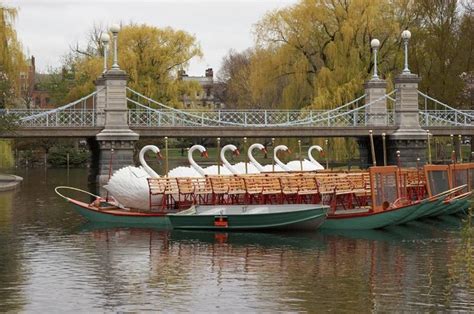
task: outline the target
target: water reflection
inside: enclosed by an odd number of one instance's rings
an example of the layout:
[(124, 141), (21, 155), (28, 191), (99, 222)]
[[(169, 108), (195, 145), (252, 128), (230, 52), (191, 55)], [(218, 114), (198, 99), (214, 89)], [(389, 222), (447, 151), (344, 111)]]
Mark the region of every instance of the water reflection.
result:
[[(0, 311), (65, 312), (166, 310), (206, 312), (211, 311), (335, 311), (339, 312), (396, 311), (469, 311), (474, 307), (473, 236), (472, 222), (451, 216), (425, 220), (383, 230), (348, 232), (319, 232), (308, 234), (266, 234), (175, 231), (163, 229), (138, 229), (86, 223), (55, 195), (52, 187), (66, 183), (65, 170), (27, 174), (20, 191), (6, 195), (0, 194)], [(87, 174), (70, 171), (70, 184), (82, 188), (87, 187)]]

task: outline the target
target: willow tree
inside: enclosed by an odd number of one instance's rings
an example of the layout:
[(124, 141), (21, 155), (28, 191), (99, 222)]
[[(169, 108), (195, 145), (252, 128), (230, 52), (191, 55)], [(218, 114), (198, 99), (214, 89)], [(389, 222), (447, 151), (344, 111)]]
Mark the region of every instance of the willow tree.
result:
[(26, 72), (26, 62), (21, 45), (17, 38), (14, 23), (17, 13), (16, 9), (7, 7), (0, 3), (0, 108), (4, 108), (13, 105), (19, 98), (21, 90), (20, 74)]
[(383, 73), (388, 73), (397, 65), (394, 61), (398, 53), (399, 39), (393, 34), (398, 34), (401, 28), (400, 21), (400, 2), (385, 0), (358, 0), (346, 1), (324, 0), (302, 0), (295, 5), (268, 13), (256, 26), (257, 44), (260, 48), (272, 52), (272, 62), (255, 70), (268, 74), (259, 76), (266, 80), (266, 85), (276, 82), (278, 78), (285, 77), (287, 83), (282, 92), (282, 104), (295, 103), (292, 107), (331, 108), (353, 99), (362, 93), (362, 86), (372, 70), (370, 39), (377, 38), (381, 41), (380, 54), (380, 67)]
[[(195, 57), (201, 57), (202, 53), (199, 45), (196, 41), (195, 37), (182, 30), (175, 30), (171, 28), (159, 28), (151, 26), (130, 24), (122, 27), (118, 37), (118, 59), (120, 67), (129, 74), (129, 87), (166, 104), (179, 107), (181, 96), (185, 94), (193, 94), (201, 87), (194, 82), (178, 80), (178, 72), (188, 66), (191, 59)], [(74, 47), (64, 66), (68, 72), (73, 73), (73, 83), (67, 97), (70, 101), (91, 92), (94, 88), (94, 80), (103, 72), (103, 48), (99, 41), (100, 36), (89, 36), (92, 42), (88, 43), (86, 48), (82, 50), (78, 46)], [(112, 55), (109, 54), (109, 66), (112, 61)]]
[(462, 2), (455, 0), (434, 1), (428, 0), (418, 0), (414, 9), (417, 16), (417, 22), (413, 32), (412, 49), (413, 59), (411, 63), (416, 72), (420, 74), (423, 78), (420, 84), (420, 89), (435, 97), (456, 107), (463, 102), (468, 105), (467, 99), (462, 99), (462, 92), (465, 86), (462, 75), (472, 73), (473, 69), (474, 49), (474, 16), (471, 9), (461, 7)]

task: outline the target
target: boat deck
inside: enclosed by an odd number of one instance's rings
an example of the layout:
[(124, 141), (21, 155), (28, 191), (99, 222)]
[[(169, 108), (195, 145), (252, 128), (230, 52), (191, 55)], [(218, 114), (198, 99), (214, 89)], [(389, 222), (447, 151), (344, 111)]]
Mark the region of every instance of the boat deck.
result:
[(189, 209), (194, 210), (197, 215), (243, 215), (260, 214), (277, 213), (281, 213), (291, 211), (301, 211), (313, 209), (318, 208), (322, 208), (327, 207), (321, 204), (301, 205), (291, 205), (285, 204), (283, 205), (224, 205), (208, 206), (202, 205)]
[(332, 214), (337, 215), (345, 215), (350, 214), (365, 213), (369, 212), (371, 208), (367, 206), (368, 207), (362, 207), (350, 209), (341, 209), (337, 210)]

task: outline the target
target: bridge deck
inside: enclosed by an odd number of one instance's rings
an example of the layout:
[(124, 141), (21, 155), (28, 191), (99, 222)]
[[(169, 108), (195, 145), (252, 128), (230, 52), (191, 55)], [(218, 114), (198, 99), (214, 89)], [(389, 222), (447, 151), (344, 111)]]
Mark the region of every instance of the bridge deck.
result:
[[(138, 133), (142, 137), (162, 137), (167, 136), (171, 138), (184, 137), (246, 137), (250, 138), (261, 137), (293, 137), (297, 138), (308, 137), (351, 137), (368, 136), (369, 130), (373, 130), (375, 135), (379, 135), (383, 133), (390, 135), (397, 129), (392, 126), (368, 126), (364, 127), (287, 127), (283, 128), (279, 127), (178, 127), (152, 127), (132, 128), (132, 130)], [(3, 135), (3, 137), (14, 138), (45, 138), (49, 137), (70, 138), (81, 138), (94, 137), (103, 129), (100, 127), (88, 127), (76, 128), (64, 127), (30, 127), (17, 129), (14, 134)], [(448, 136), (452, 134), (467, 136), (474, 136), (474, 125), (472, 126), (442, 127), (430, 127), (429, 130), (435, 136)]]

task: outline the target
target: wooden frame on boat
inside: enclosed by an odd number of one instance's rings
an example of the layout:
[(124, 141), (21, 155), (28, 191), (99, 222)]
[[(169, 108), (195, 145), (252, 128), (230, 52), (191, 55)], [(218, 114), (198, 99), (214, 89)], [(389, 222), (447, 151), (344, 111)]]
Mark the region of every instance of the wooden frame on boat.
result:
[[(433, 197), (432, 196), (448, 190), (452, 187), (451, 172), (448, 165), (425, 165), (424, 167), (426, 186), (427, 191), (429, 197)], [(438, 185), (435, 185), (435, 183), (441, 183), (443, 182), (447, 183), (447, 186), (437, 188)], [(435, 178), (434, 175), (436, 173), (445, 173), (445, 175), (442, 175), (442, 178)], [(445, 179), (444, 181), (439, 179)]]
[(469, 191), (473, 190), (474, 184), (474, 163), (462, 163), (460, 164), (450, 164), (449, 169), (451, 180), (451, 187), (454, 187), (466, 184), (467, 185), (466, 190)]
[(372, 207), (372, 212), (379, 212), (386, 209), (397, 200), (401, 198), (400, 175), (399, 168), (396, 166), (383, 166), (377, 167), (378, 166), (369, 168), (370, 182), (371, 187)]

